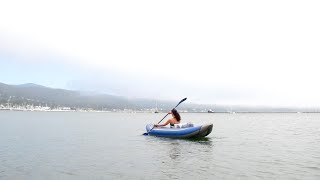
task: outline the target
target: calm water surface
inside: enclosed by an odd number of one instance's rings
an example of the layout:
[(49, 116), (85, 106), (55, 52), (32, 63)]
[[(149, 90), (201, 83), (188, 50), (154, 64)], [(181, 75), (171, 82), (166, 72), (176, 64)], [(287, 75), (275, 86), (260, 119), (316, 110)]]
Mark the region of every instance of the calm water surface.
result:
[(213, 122), (214, 126), (213, 131), (207, 138), (190, 140), (161, 138), (141, 135), (145, 132), (145, 124), (158, 122), (165, 114), (139, 113), (135, 114), (121, 113), (90, 113), (68, 112), (22, 112), (0, 111), (0, 179), (149, 179), (153, 178), (160, 179), (292, 179), (320, 179), (320, 114), (265, 114), (261, 113), (235, 114), (197, 114), (181, 113), (183, 121), (199, 123)]

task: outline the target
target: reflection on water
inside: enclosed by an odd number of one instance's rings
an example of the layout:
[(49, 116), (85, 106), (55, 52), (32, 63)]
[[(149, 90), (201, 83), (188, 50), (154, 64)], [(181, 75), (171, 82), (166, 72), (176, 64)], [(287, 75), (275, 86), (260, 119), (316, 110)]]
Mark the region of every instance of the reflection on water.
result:
[(181, 146), (179, 142), (173, 142), (169, 144), (168, 148), (169, 152), (168, 151), (169, 157), (173, 160), (174, 160), (180, 157), (181, 153)]
[[(207, 170), (213, 160), (214, 149), (214, 145), (213, 138), (211, 137), (183, 139), (168, 138), (149, 136), (147, 136), (145, 140), (146, 140), (149, 147), (153, 151), (154, 156), (150, 160), (153, 166), (158, 167), (159, 170), (152, 174), (152, 178), (169, 179), (179, 179), (187, 174), (189, 178), (199, 179), (199, 175), (192, 173), (193, 169), (202, 172)], [(146, 153), (150, 153), (149, 151)]]
[(212, 145), (212, 141), (211, 138), (207, 137), (198, 137), (196, 138), (192, 138), (184, 139), (182, 140), (198, 143), (203, 144)]

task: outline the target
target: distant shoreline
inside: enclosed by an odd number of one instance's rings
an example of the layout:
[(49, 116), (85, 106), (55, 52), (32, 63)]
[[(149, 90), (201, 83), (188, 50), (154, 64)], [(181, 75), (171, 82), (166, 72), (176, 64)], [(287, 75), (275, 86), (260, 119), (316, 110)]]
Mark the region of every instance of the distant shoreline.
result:
[[(21, 109), (14, 109), (0, 108), (0, 112), (3, 111), (7, 111), (26, 112), (84, 112), (103, 113), (153, 113), (151, 114), (155, 113), (151, 111), (144, 111), (118, 110), (111, 111), (93, 110), (53, 110), (39, 110)], [(216, 112), (212, 113), (204, 112), (179, 112), (185, 114), (190, 113), (209, 114), (236, 114), (255, 113), (287, 113), (293, 114), (312, 113), (320, 113), (320, 112), (285, 112), (287, 111), (279, 112), (268, 112), (261, 111), (257, 112), (231, 112), (233, 113), (227, 112)], [(167, 112), (159, 112), (161, 115), (161, 113), (165, 114)]]

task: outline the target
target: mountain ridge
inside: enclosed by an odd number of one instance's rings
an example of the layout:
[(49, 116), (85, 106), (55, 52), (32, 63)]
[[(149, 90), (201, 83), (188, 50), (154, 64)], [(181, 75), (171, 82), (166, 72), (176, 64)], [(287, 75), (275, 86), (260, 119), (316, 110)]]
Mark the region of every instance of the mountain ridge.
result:
[[(171, 101), (151, 99), (141, 98), (133, 98), (104, 94), (100, 94), (70, 90), (62, 89), (56, 89), (32, 83), (29, 83), (17, 85), (13, 85), (5, 84), (0, 82), (0, 105), (3, 107), (14, 106), (12, 105), (21, 106), (31, 105), (34, 106), (47, 106), (51, 108), (64, 107), (69, 107), (73, 109), (83, 109), (106, 110), (108, 111), (113, 110), (124, 110), (129, 109), (135, 111), (154, 111), (156, 107), (160, 111), (166, 112), (176, 105), (179, 99), (175, 102)], [(231, 112), (229, 113), (238, 112), (319, 112), (319, 109), (285, 107), (251, 106), (237, 106), (231, 105), (227, 106), (212, 104), (197, 104), (188, 102), (184, 102), (178, 107), (180, 111), (187, 112)]]
[[(105, 109), (151, 109), (155, 107), (156, 100), (147, 99), (139, 98), (128, 98), (121, 96), (93, 93), (70, 90), (60, 89), (56, 89), (32, 83), (28, 83), (19, 85), (12, 85), (0, 83), (0, 104), (4, 105), (5, 104), (31, 104), (37, 106), (41, 105), (45, 105), (50, 107), (65, 106), (75, 108), (82, 108)], [(162, 109), (171, 109), (168, 107), (172, 106), (172, 102), (168, 101), (162, 101)]]

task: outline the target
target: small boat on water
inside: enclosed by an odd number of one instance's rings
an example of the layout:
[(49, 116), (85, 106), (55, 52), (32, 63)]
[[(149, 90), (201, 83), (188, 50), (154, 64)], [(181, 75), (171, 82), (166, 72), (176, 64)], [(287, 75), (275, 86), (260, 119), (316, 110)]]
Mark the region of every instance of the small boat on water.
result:
[(158, 108), (157, 101), (156, 103), (156, 107), (154, 113), (159, 113)]
[(162, 126), (153, 128), (154, 125), (152, 124), (148, 124), (147, 126), (146, 124), (146, 129), (149, 135), (162, 137), (179, 138), (187, 138), (200, 137), (204, 137), (208, 135), (212, 132), (213, 124), (198, 125), (188, 124), (184, 125), (180, 125), (178, 124), (171, 128), (169, 127), (164, 127)]

